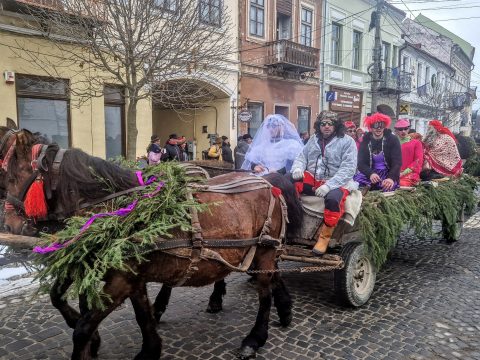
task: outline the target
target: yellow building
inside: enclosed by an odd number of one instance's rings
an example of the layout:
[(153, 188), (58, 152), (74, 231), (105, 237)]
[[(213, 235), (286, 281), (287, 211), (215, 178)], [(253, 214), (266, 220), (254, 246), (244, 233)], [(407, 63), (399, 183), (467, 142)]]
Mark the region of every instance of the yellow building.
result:
[[(5, 125), (8, 117), (13, 119), (19, 127), (42, 133), (62, 147), (77, 147), (90, 154), (104, 158), (126, 155), (126, 104), (120, 88), (113, 83), (105, 83), (103, 93), (87, 96), (82, 85), (83, 78), (90, 78), (93, 70), (83, 63), (72, 65), (66, 58), (63, 66), (57, 66), (52, 69), (50, 64), (62, 62), (64, 54), (51, 43), (41, 37), (38, 31), (25, 26), (27, 15), (21, 11), (24, 1), (3, 1), (0, 8), (0, 69), (2, 76), (0, 83), (0, 125)], [(185, 136), (191, 143), (192, 157), (201, 158), (201, 151), (208, 147), (208, 134), (215, 133), (235, 138), (234, 122), (232, 120), (236, 98), (238, 73), (235, 52), (232, 52), (232, 61), (227, 65), (228, 72), (227, 81), (217, 85), (214, 80), (205, 75), (201, 81), (208, 82), (215, 100), (201, 111), (184, 109), (180, 111), (163, 109), (150, 99), (140, 101), (137, 107), (137, 156), (144, 155), (152, 133), (159, 135), (163, 143), (171, 132)], [(234, 22), (237, 17), (235, 5), (230, 8)], [(236, 43), (236, 31), (232, 28), (232, 43)], [(224, 6), (228, 7), (230, 2), (226, 1)], [(188, 81), (186, 78), (175, 81)]]

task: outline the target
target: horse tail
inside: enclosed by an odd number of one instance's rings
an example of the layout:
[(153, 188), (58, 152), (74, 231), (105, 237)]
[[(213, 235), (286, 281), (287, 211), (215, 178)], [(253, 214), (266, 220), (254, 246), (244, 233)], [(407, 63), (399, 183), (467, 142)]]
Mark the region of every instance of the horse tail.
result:
[(288, 215), (289, 223), (287, 227), (287, 233), (289, 233), (294, 229), (296, 229), (302, 225), (303, 215), (302, 207), (293, 183), (285, 176), (278, 173), (270, 173), (263, 177), (270, 183), (270, 184), (281, 189), (284, 198), (287, 206), (287, 211)]

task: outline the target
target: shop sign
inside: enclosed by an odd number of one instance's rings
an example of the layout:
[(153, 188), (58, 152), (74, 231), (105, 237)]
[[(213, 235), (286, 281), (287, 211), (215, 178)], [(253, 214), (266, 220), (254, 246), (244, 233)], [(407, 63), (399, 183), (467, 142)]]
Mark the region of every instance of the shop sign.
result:
[(337, 88), (332, 88), (332, 91), (336, 91), (336, 99), (330, 103), (330, 110), (334, 111), (349, 112), (361, 112), (362, 106), (362, 92), (353, 91)]
[(244, 111), (239, 112), (238, 117), (239, 120), (243, 122), (248, 122), (252, 120), (253, 115), (250, 111), (246, 110), (242, 110)]

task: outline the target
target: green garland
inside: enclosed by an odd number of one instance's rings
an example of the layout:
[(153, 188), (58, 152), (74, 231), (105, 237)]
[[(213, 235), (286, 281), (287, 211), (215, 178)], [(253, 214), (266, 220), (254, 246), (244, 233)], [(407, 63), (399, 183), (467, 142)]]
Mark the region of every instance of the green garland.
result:
[[(193, 180), (185, 175), (185, 170), (174, 163), (163, 163), (153, 167), (147, 167), (144, 172), (144, 178), (154, 174), (166, 183), (159, 194), (152, 198), (145, 198), (138, 202), (136, 209), (124, 217), (111, 216), (97, 219), (82, 235), (79, 239), (67, 247), (48, 254), (35, 256), (39, 270), (37, 277), (41, 284), (40, 291), (49, 291), (53, 282), (58, 279), (62, 281), (69, 277), (74, 279), (68, 295), (77, 298), (81, 294), (86, 295), (89, 306), (103, 307), (108, 299), (102, 291), (102, 280), (109, 269), (133, 271), (128, 265), (127, 260), (143, 261), (158, 237), (170, 238), (174, 229), (191, 231), (190, 208), (194, 207), (201, 211), (207, 209), (208, 205), (201, 205), (193, 200), (187, 200), (187, 192), (186, 183)], [(475, 198), (472, 192), (477, 182), (467, 175), (458, 180), (441, 183), (437, 187), (429, 186), (420, 186), (413, 192), (399, 190), (392, 196), (386, 197), (377, 192), (370, 192), (365, 197), (359, 217), (360, 231), (376, 266), (380, 267), (385, 261), (388, 254), (395, 245), (399, 235), (406, 225), (415, 230), (416, 235), (423, 236), (431, 233), (433, 219), (442, 219), (446, 225), (446, 231), (450, 233), (454, 231), (459, 209), (465, 206), (467, 212), (472, 211), (475, 206)], [(54, 235), (45, 235), (48, 244), (55, 242), (63, 243), (78, 235), (79, 230), (92, 214), (68, 218), (66, 228)], [(124, 207), (140, 196), (136, 194), (121, 197), (110, 201), (94, 212), (110, 212)], [(155, 183), (146, 188), (142, 193), (151, 193), (156, 187)]]
[(476, 201), (473, 190), (476, 186), (476, 180), (469, 176), (464, 176), (460, 179), (441, 183), (436, 187), (429, 185), (418, 186), (415, 191), (397, 190), (393, 196), (386, 197), (378, 192), (370, 192), (364, 198), (361, 211), (359, 215), (359, 221), (361, 234), (367, 246), (368, 252), (377, 268), (381, 267), (386, 260), (388, 254), (396, 244), (398, 237), (405, 227), (412, 229), (417, 236), (426, 236), (432, 234), (432, 221), (441, 219), (445, 225), (444, 229), (447, 235), (454, 234), (459, 212), (464, 207), (467, 214), (472, 213), (476, 205)]
[[(41, 283), (40, 291), (49, 291), (54, 280), (64, 281), (67, 277), (74, 279), (68, 295), (77, 298), (81, 294), (85, 294), (90, 307), (94, 306), (103, 307), (107, 299), (101, 289), (104, 276), (109, 269), (132, 271), (126, 260), (136, 259), (142, 261), (158, 237), (170, 238), (173, 229), (191, 231), (190, 208), (194, 207), (201, 211), (205, 210), (207, 205), (200, 205), (194, 200), (187, 200), (187, 190), (186, 183), (194, 180), (186, 176), (184, 169), (173, 163), (163, 163), (157, 166), (146, 168), (143, 174), (145, 179), (154, 174), (165, 184), (157, 196), (141, 199), (134, 210), (125, 217), (111, 216), (97, 219), (81, 236), (78, 240), (64, 248), (48, 254), (36, 255), (35, 262), (39, 270), (36, 277)], [(53, 235), (44, 235), (48, 244), (67, 241), (78, 235), (81, 227), (93, 214), (89, 213), (82, 216), (76, 216), (68, 219), (65, 229)], [(110, 201), (101, 207), (95, 209), (95, 213), (110, 212), (124, 207), (142, 195), (136, 194), (119, 197)], [(141, 193), (146, 194), (155, 190), (157, 182), (144, 189)]]

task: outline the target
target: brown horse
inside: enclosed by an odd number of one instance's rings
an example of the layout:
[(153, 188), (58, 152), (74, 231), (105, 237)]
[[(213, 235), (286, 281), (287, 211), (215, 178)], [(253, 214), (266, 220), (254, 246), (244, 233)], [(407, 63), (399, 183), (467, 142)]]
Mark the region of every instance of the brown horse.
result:
[[(277, 250), (274, 240), (281, 238), (284, 218), (280, 199), (273, 197), (270, 185), (265, 182), (266, 186), (247, 188), (235, 193), (209, 192), (199, 192), (195, 195), (200, 203), (221, 203), (222, 205), (212, 207), (210, 212), (198, 213), (198, 221), (201, 228), (202, 244), (216, 241), (211, 239), (230, 239), (229, 247), (215, 247), (215, 261), (206, 257), (178, 257), (174, 252), (154, 251), (147, 256), (147, 261), (140, 263), (131, 261), (129, 265), (135, 272), (109, 271), (105, 278), (104, 292), (112, 299), (105, 310), (86, 308), (85, 301), (81, 301), (80, 315), (61, 298), (72, 282), (56, 282), (51, 291), (52, 304), (58, 308), (68, 323), (74, 330), (73, 338), (74, 344), (72, 359), (86, 359), (97, 352), (100, 340), (96, 332), (101, 321), (128, 297), (132, 302), (143, 337), (143, 346), (136, 359), (158, 359), (161, 351), (161, 341), (155, 329), (155, 320), (146, 292), (146, 282), (160, 282), (168, 285), (203, 286), (222, 279), (232, 271), (232, 266), (244, 265), (247, 254), (253, 255), (253, 267), (258, 270), (275, 271)], [(103, 160), (92, 157), (78, 150), (66, 150), (60, 169), (57, 188), (49, 203), (52, 210), (75, 208), (81, 199), (87, 201), (97, 199), (108, 194), (98, 179), (98, 175), (114, 186), (114, 191), (121, 191), (136, 186), (135, 174)], [(35, 139), (27, 130), (9, 135), (15, 139), (6, 143), (10, 153), (8, 160), (2, 151), (2, 159), (8, 163), (6, 183), (7, 198), (16, 199), (16, 211), (6, 211), (5, 224), (14, 233), (20, 233), (25, 227), (21, 206), (22, 196), (32, 180), (31, 149)], [(278, 273), (266, 272), (258, 274), (257, 279), (259, 298), (259, 309), (254, 327), (243, 341), (239, 354), (241, 358), (253, 357), (259, 347), (263, 346), (268, 336), (268, 324), (272, 293), (282, 325), (288, 325), (291, 320), (291, 299)], [(243, 182), (248, 175), (238, 174), (228, 174), (210, 180), (207, 185), (212, 188), (222, 189), (228, 184)], [(45, 156), (47, 164), (46, 169), (40, 168), (46, 184), (54, 182), (49, 166), (55, 157), (55, 146), (49, 146)], [(284, 186), (283, 193), (294, 204), (294, 188), (278, 175), (272, 175), (270, 181), (276, 180)], [(247, 239), (263, 239), (267, 229), (269, 241), (253, 246), (240, 245)], [(178, 232), (177, 237), (187, 238), (192, 235)], [(188, 248), (192, 254), (200, 250)], [(94, 177), (90, 169), (94, 169)]]
[[(22, 216), (22, 204), (17, 204), (18, 210), (7, 203), (7, 211), (5, 207), (5, 200), (7, 193), (5, 188), (6, 184), (5, 180), (7, 175), (6, 171), (0, 166), (0, 227), (6, 231), (27, 236), (38, 236), (40, 232), (52, 234), (62, 229), (65, 224), (63, 220), (68, 217), (74, 215), (73, 211), (68, 212), (64, 211), (54, 214), (50, 211), (47, 218), (39, 219), (35, 222)], [(223, 297), (226, 293), (226, 285), (223, 279), (215, 283), (206, 311), (210, 313), (219, 313), (223, 308)], [(9, 122), (6, 127), (0, 126), (0, 160), (2, 164), (8, 150), (15, 140), (14, 135), (17, 128), (15, 123)], [(159, 322), (168, 305), (172, 289), (169, 285), (163, 285), (156, 298), (154, 305), (154, 315), (158, 323)], [(49, 145), (50, 141), (36, 132), (33, 136), (32, 144), (44, 144)], [(55, 209), (55, 199), (49, 201), (50, 208)], [(15, 201), (15, 199), (10, 199), (10, 201)], [(7, 216), (6, 224), (4, 220)]]

